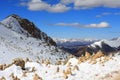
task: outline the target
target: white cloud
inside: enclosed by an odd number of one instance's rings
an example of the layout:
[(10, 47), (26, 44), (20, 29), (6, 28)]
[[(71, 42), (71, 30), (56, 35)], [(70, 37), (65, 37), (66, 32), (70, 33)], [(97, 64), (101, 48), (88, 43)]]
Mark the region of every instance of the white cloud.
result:
[(98, 15), (95, 16), (99, 18), (100, 18), (104, 16), (115, 15), (120, 15), (120, 12), (106, 12), (102, 13)]
[[(60, 3), (52, 5), (42, 1), (43, 0), (31, 0), (31, 1), (26, 3), (26, 7), (27, 6), (29, 10), (36, 11), (42, 11), (43, 10), (51, 12), (57, 12), (55, 13), (60, 12), (64, 12), (69, 10), (71, 8), (66, 6), (66, 5)], [(21, 2), (22, 7), (24, 3), (25, 6), (25, 3)]]
[[(26, 2), (26, 6), (27, 6), (29, 10), (37, 11), (46, 10), (44, 11), (55, 12), (65, 12), (71, 9), (76, 9), (74, 10), (79, 9), (88, 9), (97, 7), (101, 7), (114, 8), (120, 8), (120, 0), (60, 0), (60, 2), (56, 4), (52, 4), (52, 5), (48, 3), (47, 3), (43, 0), (29, 0)], [(25, 4), (23, 0), (21, 3), (22, 6), (25, 6)], [(73, 4), (73, 6), (71, 6), (68, 4)]]
[(75, 27), (88, 28), (105, 28), (109, 27), (109, 23), (105, 22), (103, 22), (96, 24), (95, 23), (91, 24), (82, 24), (75, 22), (77, 23), (58, 23), (50, 25), (52, 26), (68, 26)]
[(71, 7), (66, 7), (66, 6), (60, 3), (59, 4), (53, 5), (47, 9), (47, 11), (52, 12), (64, 12), (69, 10), (70, 8)]
[(115, 8), (119, 8), (120, 6), (120, 0), (61, 0), (62, 3), (67, 4), (73, 3), (74, 5), (74, 9), (85, 9), (97, 7), (103, 6), (101, 7)]
[(67, 23), (58, 23), (53, 25), (54, 26), (69, 26), (78, 27), (82, 25), (78, 23), (69, 23), (71, 24)]
[[(93, 26), (93, 27), (98, 27), (98, 28), (105, 28), (105, 27), (109, 27), (109, 24), (107, 22), (101, 22), (102, 23), (96, 24), (96, 26)], [(92, 27), (92, 26), (91, 27)]]

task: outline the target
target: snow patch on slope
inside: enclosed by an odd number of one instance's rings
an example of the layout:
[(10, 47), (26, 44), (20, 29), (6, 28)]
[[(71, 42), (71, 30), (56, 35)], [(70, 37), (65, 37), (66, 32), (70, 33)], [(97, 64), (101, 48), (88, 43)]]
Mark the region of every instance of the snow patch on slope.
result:
[(120, 46), (120, 37), (115, 40), (108, 40), (110, 41), (106, 40), (105, 43), (107, 44), (111, 46), (111, 47), (115, 47), (116, 48)]
[(95, 43), (91, 44), (92, 47), (96, 47), (97, 46), (102, 47), (102, 44), (100, 44), (104, 41), (99, 41), (97, 42), (93, 42)]
[(20, 33), (26, 35), (27, 33), (28, 32), (24, 30), (20, 25), (16, 19), (10, 16), (9, 17), (5, 19), (2, 21), (1, 20), (1, 24), (10, 29), (18, 33)]
[(102, 47), (101, 44), (102, 46), (102, 42), (103, 42), (112, 47), (115, 47), (116, 48), (120, 46), (120, 38), (116, 38), (118, 39), (110, 40), (103, 40), (96, 42), (95, 42), (92, 44), (91, 45), (92, 47), (96, 47), (97, 46)]

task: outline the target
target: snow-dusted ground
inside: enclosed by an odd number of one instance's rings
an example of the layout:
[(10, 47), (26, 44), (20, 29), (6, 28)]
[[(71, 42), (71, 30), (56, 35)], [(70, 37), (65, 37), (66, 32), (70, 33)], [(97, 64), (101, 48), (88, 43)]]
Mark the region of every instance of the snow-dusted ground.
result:
[[(19, 80), (33, 80), (34, 75), (36, 74), (44, 80), (101, 80), (105, 80), (106, 75), (107, 77), (107, 79), (111, 79), (113, 75), (112, 74), (112, 73), (119, 72), (120, 70), (120, 55), (116, 54), (116, 55), (112, 57), (109, 61), (105, 62), (104, 65), (99, 63), (98, 61), (96, 64), (93, 64), (89, 63), (89, 61), (84, 62), (80, 64), (78, 64), (78, 59), (74, 58), (69, 59), (68, 63), (65, 65), (50, 65), (52, 64), (47, 65), (43, 63), (42, 65), (42, 63), (32, 62), (27, 62), (25, 65), (26, 70), (24, 70), (24, 71), (18, 66), (12, 65), (11, 67), (4, 69), (6, 70), (0, 71), (0, 77), (4, 76), (6, 79), (7, 80), (12, 80), (12, 78), (10, 76), (11, 72), (12, 73), (19, 78), (21, 79)], [(65, 72), (68, 68), (72, 68), (71, 69), (72, 74), (67, 74), (68, 78), (66, 79), (63, 76), (63, 70), (65, 70)], [(80, 70), (73, 70), (73, 69), (75, 65), (77, 65), (79, 69)], [(31, 70), (34, 66), (35, 67), (35, 71), (31, 72)], [(23, 76), (23, 72), (24, 72), (26, 71), (26, 76)], [(59, 72), (56, 72), (57, 68), (58, 66), (59, 68)], [(71, 63), (71, 64), (69, 67), (68, 65), (70, 61)], [(101, 57), (102, 60), (104, 58), (102, 57)], [(101, 59), (100, 58), (98, 59), (97, 60)]]

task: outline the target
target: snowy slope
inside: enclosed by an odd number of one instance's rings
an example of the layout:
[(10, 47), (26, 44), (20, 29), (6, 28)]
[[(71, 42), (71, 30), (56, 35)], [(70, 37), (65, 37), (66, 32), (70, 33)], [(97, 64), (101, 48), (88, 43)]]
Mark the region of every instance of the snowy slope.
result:
[(0, 54), (1, 52), (0, 59), (0, 64), (4, 63), (8, 63), (12, 61), (13, 58), (20, 57), (24, 58), (24, 59), (28, 57), (28, 59), (29, 57), (31, 61), (32, 60), (36, 61), (34, 60), (46, 59), (50, 59), (50, 60), (53, 64), (58, 58), (58, 60), (61, 59), (65, 59), (68, 55), (69, 54), (61, 50), (54, 46), (48, 45), (49, 44), (45, 42), (44, 39), (40, 40), (30, 36), (30, 34), (20, 26), (19, 22), (14, 18), (10, 16), (4, 20), (0, 22)]
[(113, 40), (108, 40), (110, 41), (106, 40), (105, 43), (106, 43), (112, 47), (116, 47), (116, 48), (120, 46), (120, 37), (117, 38)]
[(10, 29), (13, 31), (18, 32), (16, 33), (24, 34), (25, 36), (25, 32), (27, 35), (27, 31), (24, 30), (20, 25), (16, 19), (10, 16), (10, 17), (7, 18), (2, 21), (1, 20), (1, 24)]
[[(35, 62), (27, 62), (25, 66), (26, 70), (24, 71), (18, 66), (13, 65), (3, 71), (0, 71), (0, 77), (4, 76), (6, 79), (7, 80), (12, 80), (12, 77), (10, 77), (11, 73), (13, 73), (15, 77), (16, 76), (21, 80), (36, 80), (38, 79), (34, 79), (34, 75), (37, 74), (40, 78), (41, 76), (42, 80), (109, 80), (113, 77), (113, 73), (117, 73), (116, 74), (120, 71), (120, 57), (119, 53), (114, 56), (108, 61), (103, 64), (101, 64), (98, 62), (95, 64), (90, 64), (89, 61), (84, 62), (80, 64), (78, 64), (78, 59), (74, 58), (71, 58), (66, 65), (53, 65), (49, 65), (47, 66), (44, 64), (39, 63)], [(67, 68), (71, 68), (71, 70), (72, 74), (69, 74), (67, 78), (68, 79), (65, 79), (63, 71), (69, 69)], [(73, 70), (75, 65), (77, 65), (79, 69), (80, 70)], [(35, 71), (31, 72), (32, 67), (36, 68), (35, 69)], [(102, 58), (98, 58), (97, 60), (104, 59), (104, 57), (100, 57)], [(71, 62), (71, 66), (69, 66), (67, 65), (70, 61)], [(23, 76), (23, 72), (26, 72), (26, 76)], [(57, 67), (59, 67), (59, 71), (57, 72), (56, 73)], [(107, 77), (109, 79), (104, 79)], [(113, 80), (115, 80), (114, 78)]]
[(96, 45), (100, 47), (101, 47), (101, 43), (103, 42), (112, 47), (115, 47), (116, 48), (120, 46), (120, 37), (112, 40), (103, 40), (96, 42), (95, 42), (92, 44), (90, 45), (93, 47), (97, 46)]

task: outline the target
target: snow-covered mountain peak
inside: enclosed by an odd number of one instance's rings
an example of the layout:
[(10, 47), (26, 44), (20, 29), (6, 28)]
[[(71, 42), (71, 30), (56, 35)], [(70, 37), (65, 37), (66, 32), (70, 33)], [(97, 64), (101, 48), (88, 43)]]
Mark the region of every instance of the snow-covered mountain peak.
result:
[(53, 45), (56, 46), (56, 43), (52, 40), (53, 39), (48, 36), (46, 35), (48, 34), (46, 34), (36, 27), (35, 24), (27, 19), (22, 18), (15, 14), (13, 14), (7, 17), (7, 18), (2, 21), (1, 20), (1, 24), (10, 29), (20, 34), (23, 34), (28, 37), (33, 37), (41, 40), (49, 44), (49, 45)]
[(100, 40), (100, 41), (95, 42), (92, 44), (91, 45), (92, 47), (96, 47), (97, 46), (102, 47), (102, 43), (104, 43), (104, 40)]
[(1, 20), (1, 24), (10, 29), (18, 33), (22, 33), (21, 34), (23, 33), (27, 33), (20, 25), (19, 23), (14, 17), (10, 16), (8, 17), (2, 21)]
[(101, 40), (97, 42), (93, 42), (95, 43), (91, 44), (92, 47), (96, 47), (97, 46), (101, 47), (102, 43), (104, 43), (112, 47), (115, 47), (116, 48), (120, 46), (120, 37), (117, 38), (116, 38), (109, 40), (104, 40), (106, 39), (102, 40)]
[[(62, 50), (56, 47), (56, 45), (54, 41), (48, 36), (43, 32), (36, 27), (33, 23), (26, 19), (22, 18), (21, 18), (17, 16), (17, 18), (13, 17), (13, 15), (8, 17), (7, 18), (0, 22), (0, 50), (1, 56), (0, 54), (1, 61), (0, 59), (0, 64), (8, 62), (7, 63), (11, 62), (12, 59), (17, 58), (28, 58), (32, 60), (37, 60), (44, 59), (42, 60), (49, 59), (51, 63), (55, 63), (58, 60), (63, 60), (67, 58), (69, 54)], [(18, 18), (20, 19), (17, 19)]]

